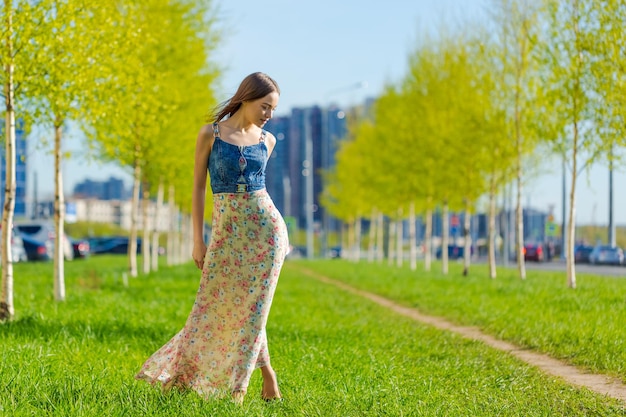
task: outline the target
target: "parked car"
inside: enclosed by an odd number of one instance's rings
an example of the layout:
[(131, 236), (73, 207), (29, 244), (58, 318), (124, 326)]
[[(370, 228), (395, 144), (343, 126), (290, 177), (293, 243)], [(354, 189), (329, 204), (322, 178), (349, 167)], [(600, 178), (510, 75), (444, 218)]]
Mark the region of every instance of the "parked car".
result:
[(335, 247), (331, 247), (328, 252), (328, 256), (333, 259), (338, 259), (342, 257), (342, 247), (340, 246), (333, 246)]
[(524, 260), (527, 261), (531, 261), (540, 262), (544, 261), (545, 257), (545, 252), (542, 243), (526, 243), (523, 248)]
[(23, 240), (22, 236), (18, 233), (14, 233), (12, 237), (12, 262), (24, 262), (28, 260), (27, 254), (25, 249)]
[(40, 242), (28, 235), (22, 235), (21, 237), (28, 261), (47, 261), (52, 258), (53, 254), (50, 250), (50, 246), (45, 244), (44, 242)]
[[(34, 220), (32, 221), (15, 223), (15, 228), (21, 233), (22, 237), (29, 236), (37, 241), (42, 242), (48, 246), (50, 250), (50, 253), (54, 253), (54, 246), (56, 239), (56, 234), (54, 224), (48, 220)], [(68, 236), (63, 233), (63, 251), (65, 260), (71, 261), (74, 257), (74, 252)]]
[[(89, 239), (90, 251), (91, 254), (128, 254), (128, 248), (129, 238), (124, 236), (114, 236), (112, 237), (103, 237), (91, 238)], [(137, 253), (141, 253), (141, 239), (137, 239)]]
[(624, 254), (621, 248), (608, 245), (596, 245), (592, 251), (589, 256), (589, 262), (594, 265), (598, 264), (609, 265), (622, 265), (624, 262)]
[(70, 238), (72, 245), (75, 259), (83, 259), (89, 256), (90, 252), (90, 242), (86, 239), (76, 239)]
[[(465, 247), (452, 244), (448, 244), (448, 259), (454, 260), (464, 258), (464, 251)], [(440, 246), (436, 252), (436, 258), (441, 260), (442, 254), (442, 250)], [(470, 254), (474, 254), (474, 248), (472, 245)]]
[[(21, 236), (13, 231), (11, 238), (11, 254), (12, 262), (23, 262), (28, 260), (27, 256)], [(2, 243), (0, 240), (0, 248), (2, 247)], [(0, 233), (1, 231), (1, 224), (0, 226)], [(0, 261), (1, 263), (1, 256)]]
[(574, 257), (575, 263), (589, 263), (590, 261), (590, 255), (593, 250), (593, 246), (587, 245), (579, 245), (575, 247), (574, 252)]

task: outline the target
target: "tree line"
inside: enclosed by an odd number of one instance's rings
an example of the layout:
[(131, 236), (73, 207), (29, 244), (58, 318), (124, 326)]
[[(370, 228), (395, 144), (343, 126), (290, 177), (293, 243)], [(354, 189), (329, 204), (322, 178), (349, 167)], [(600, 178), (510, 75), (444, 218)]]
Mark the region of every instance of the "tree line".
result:
[[(46, 129), (54, 140), (54, 219), (57, 241), (61, 243), (64, 227), (64, 204), (62, 166), (65, 156), (62, 146), (67, 125), (71, 121), (79, 125), (97, 159), (115, 162), (133, 172), (132, 218), (129, 245), (129, 275), (138, 276), (137, 256), (138, 210), (143, 208), (143, 272), (157, 265), (154, 261), (158, 247), (158, 233), (148, 230), (147, 202), (156, 196), (156, 207), (162, 206), (166, 189), (170, 212), (181, 213), (183, 221), (173, 226), (169, 237), (177, 242), (171, 248), (184, 248), (181, 252), (190, 253), (190, 218), (192, 177), (190, 164), (193, 158), (197, 129), (215, 103), (214, 88), (221, 69), (209, 60), (219, 38), (212, 2), (187, 0), (118, 0), (111, 2), (96, 2), (85, 0), (4, 0), (0, 15), (2, 22), (0, 58), (1, 64), (0, 81), (3, 86), (3, 101), (6, 174), (5, 200), (2, 216), (2, 283), (0, 303), (0, 320), (13, 318), (13, 271), (10, 246), (15, 199), (15, 155), (16, 123), (22, 124), (26, 132), (34, 126)], [(54, 246), (54, 293), (57, 300), (65, 300), (63, 247), (60, 243)], [(150, 237), (156, 244), (150, 254)]]
[(443, 272), (448, 273), (448, 214), (450, 210), (465, 212), (464, 235), (465, 275), (470, 267), (471, 243), (469, 230), (471, 214), (481, 203), (487, 207), (489, 276), (496, 279), (496, 199), (510, 183), (515, 187), (515, 250), (520, 279), (526, 277), (523, 252), (522, 200), (524, 184), (538, 164), (550, 157), (560, 157), (568, 170), (569, 194), (565, 248), (568, 287), (576, 288), (574, 256), (577, 180), (592, 163), (603, 160), (619, 164), (618, 156), (626, 144), (626, 33), (622, 30), (626, 17), (626, 3), (621, 0), (495, 0), (490, 3), (488, 20), (469, 24), (454, 32), (442, 30), (436, 37), (425, 36), (417, 42), (405, 74), (399, 82), (390, 84), (376, 101), (369, 115), (351, 122), (348, 137), (338, 149), (336, 167), (327, 173), (323, 199), (325, 207), (335, 216), (352, 225), (349, 246), (360, 246), (360, 219), (370, 215), (370, 260), (382, 259), (382, 219), (385, 215), (392, 221), (389, 233), (389, 259), (402, 263), (402, 220), (408, 217), (411, 267), (416, 269), (415, 215), (422, 214), (425, 225), (425, 269), (431, 269), (432, 224), (433, 210), (440, 209), (443, 220), (442, 253)]

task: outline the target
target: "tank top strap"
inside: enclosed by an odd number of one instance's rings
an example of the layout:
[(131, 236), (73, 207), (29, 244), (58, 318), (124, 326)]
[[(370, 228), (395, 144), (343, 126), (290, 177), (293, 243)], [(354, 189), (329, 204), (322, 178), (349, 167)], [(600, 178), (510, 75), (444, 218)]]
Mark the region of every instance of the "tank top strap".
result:
[(267, 134), (267, 132), (266, 130), (262, 130), (262, 131), (261, 135), (259, 139), (259, 143), (265, 143), (265, 139)]
[(218, 138), (220, 134), (219, 131), (219, 127), (217, 122), (216, 122), (214, 123), (213, 124), (214, 137), (217, 138)]

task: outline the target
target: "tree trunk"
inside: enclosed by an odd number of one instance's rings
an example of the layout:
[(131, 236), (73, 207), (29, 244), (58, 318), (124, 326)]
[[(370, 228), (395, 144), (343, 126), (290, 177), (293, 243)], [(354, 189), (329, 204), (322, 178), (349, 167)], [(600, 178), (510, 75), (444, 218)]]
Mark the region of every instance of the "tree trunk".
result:
[(376, 209), (372, 209), (370, 221), (368, 249), (368, 262), (373, 264), (375, 257), (375, 244), (376, 236), (377, 222)]
[(488, 228), (488, 254), (489, 274), (491, 279), (496, 279), (497, 273), (495, 251), (496, 225), (496, 187), (495, 176), (492, 175), (490, 180), (489, 201)]
[(361, 257), (361, 245), (362, 225), (362, 221), (361, 217), (356, 217), (354, 224), (354, 262), (359, 262)]
[(355, 260), (354, 251), (355, 253), (355, 238), (354, 234), (355, 230), (355, 221), (350, 221), (346, 224), (347, 232), (347, 241), (348, 255), (349, 253), (348, 259), (354, 262)]
[(464, 203), (466, 203), (464, 221), (464, 265), (463, 276), (467, 276), (469, 274), (469, 270), (471, 262), (471, 250), (472, 246), (471, 227), (471, 207), (470, 202), (467, 198)]
[(524, 230), (523, 219), (522, 196), (522, 169), (523, 141), (521, 133), (521, 120), (522, 116), (519, 102), (520, 98), (519, 73), (518, 75), (518, 81), (515, 94), (515, 110), (514, 119), (515, 127), (515, 139), (517, 147), (517, 159), (516, 174), (517, 190), (516, 213), (516, 242), (515, 246), (518, 269), (521, 279), (525, 279), (526, 275), (524, 253)]
[(394, 259), (395, 256), (394, 245), (396, 230), (396, 222), (390, 219), (389, 223), (388, 242), (388, 265), (392, 267)]
[(526, 277), (525, 263), (523, 249), (524, 251), (524, 230), (523, 219), (522, 196), (522, 178), (521, 159), (521, 155), (519, 155), (520, 160), (518, 161), (517, 174), (516, 221), (516, 232), (515, 236), (516, 240), (515, 248), (517, 256), (517, 261), (520, 277), (523, 281)]
[(344, 259), (348, 259), (349, 255), (349, 249), (346, 245), (345, 236), (345, 229), (343, 220), (338, 220), (339, 224), (338, 225), (338, 232), (337, 241), (339, 245), (341, 248), (341, 257)]
[(139, 147), (137, 145), (136, 152), (137, 154), (135, 158), (133, 170), (133, 194), (131, 204), (131, 217), (130, 232), (128, 248), (129, 270), (129, 275), (132, 277), (137, 277), (138, 273), (137, 262), (137, 217), (139, 205), (140, 183), (141, 169), (138, 155), (139, 151)]
[(64, 253), (65, 243), (64, 224), (65, 208), (63, 187), (62, 174), (62, 163), (61, 134), (62, 121), (56, 117), (54, 126), (55, 138), (55, 183), (54, 214), (55, 228), (56, 234), (54, 248), (54, 290), (55, 300), (60, 301), (65, 301), (64, 265)]
[(425, 227), (424, 250), (424, 267), (425, 271), (431, 271), (432, 251), (432, 210), (430, 207), (430, 198), (429, 200), (429, 208), (427, 208), (425, 215)]
[(384, 259), (384, 215), (381, 211), (378, 214), (378, 226), (376, 250), (377, 254), (376, 257), (379, 263), (382, 263)]
[[(5, 74), (5, 82), (4, 89), (6, 110), (5, 115), (5, 178), (4, 201), (2, 220), (2, 240), (0, 244), (2, 248), (2, 282), (0, 302), (0, 322), (12, 319), (15, 314), (13, 296), (13, 264), (11, 246), (16, 187), (16, 176), (15, 172), (16, 160), (16, 132), (14, 102), (13, 64), (10, 60), (4, 68)], [(6, 20), (5, 39), (8, 57), (13, 57), (13, 49), (12, 38), (13, 34), (11, 1), (5, 0), (5, 16)]]
[(172, 266), (175, 264), (174, 259), (175, 226), (176, 222), (175, 217), (175, 204), (174, 200), (175, 190), (174, 186), (170, 184), (168, 188), (168, 211), (169, 217), (166, 249), (167, 263), (168, 266)]
[(417, 247), (416, 228), (415, 207), (415, 203), (411, 201), (409, 209), (409, 243), (410, 267), (412, 271), (416, 270), (417, 264)]
[(402, 267), (403, 263), (403, 212), (402, 208), (398, 208), (398, 218), (396, 221), (396, 267)]
[(442, 268), (442, 272), (444, 275), (448, 274), (448, 255), (449, 233), (449, 209), (447, 200), (445, 200), (443, 204), (442, 211), (442, 229), (441, 250)]
[(150, 256), (150, 239), (149, 216), (150, 193), (148, 184), (145, 181), (143, 185), (142, 206), (142, 229), (143, 233), (142, 242), (142, 261), (143, 266), (142, 268), (143, 274), (149, 274), (151, 265)]
[(191, 234), (189, 229), (188, 220), (188, 215), (183, 213), (181, 221), (180, 245), (179, 262), (184, 263), (188, 258), (190, 251), (188, 251), (188, 243), (191, 238)]
[(184, 253), (186, 247), (185, 243), (186, 235), (186, 217), (181, 210), (180, 217), (180, 221), (178, 239), (178, 251), (177, 253), (178, 263), (181, 264), (183, 263), (185, 258)]
[(159, 223), (161, 215), (161, 211), (163, 207), (164, 193), (164, 188), (163, 179), (161, 179), (159, 183), (157, 194), (157, 199), (153, 219), (152, 241), (151, 250), (152, 248), (151, 261), (152, 261), (151, 268), (154, 271), (158, 271), (159, 257)]
[(573, 127), (574, 132), (574, 136), (572, 154), (572, 170), (571, 187), (569, 199), (569, 219), (567, 235), (566, 256), (567, 286), (572, 289), (576, 288), (576, 278), (574, 256), (575, 234), (575, 199), (576, 187), (577, 173), (578, 131), (578, 123), (574, 123)]
[(175, 266), (181, 263), (180, 258), (180, 251), (181, 253), (180, 247), (182, 226), (182, 222), (180, 216), (180, 210), (177, 205), (174, 210), (173, 238), (172, 249), (172, 258)]
[(185, 238), (184, 243), (185, 241), (185, 249), (183, 255), (183, 261), (186, 262), (190, 261), (192, 259), (193, 243), (193, 226), (191, 214), (186, 214), (185, 217), (186, 231)]

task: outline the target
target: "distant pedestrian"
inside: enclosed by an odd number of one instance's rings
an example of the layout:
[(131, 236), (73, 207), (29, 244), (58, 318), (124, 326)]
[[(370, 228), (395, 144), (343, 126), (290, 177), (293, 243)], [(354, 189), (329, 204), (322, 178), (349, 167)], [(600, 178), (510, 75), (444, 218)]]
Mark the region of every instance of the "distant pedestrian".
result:
[(555, 255), (555, 247), (553, 241), (550, 240), (547, 244), (547, 260), (551, 262)]
[[(280, 91), (276, 82), (266, 74), (258, 72), (245, 77), (232, 98), (217, 108), (211, 123), (200, 130), (196, 145), (192, 210), (194, 234), (193, 258), (202, 275), (195, 302), (184, 328), (147, 360), (136, 377), (161, 386), (165, 391), (173, 386), (192, 389), (206, 398), (230, 395), (238, 403), (243, 402), (253, 370), (260, 367), (263, 378), (261, 397), (267, 401), (281, 398), (275, 373), (271, 367), (266, 334), (266, 323), (281, 268), (289, 247), (286, 224), (265, 189), (265, 170), (268, 159), (276, 143), (275, 137), (263, 129), (278, 104)], [(208, 249), (203, 240), (203, 231), (207, 169), (214, 200), (211, 237)]]

